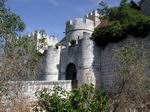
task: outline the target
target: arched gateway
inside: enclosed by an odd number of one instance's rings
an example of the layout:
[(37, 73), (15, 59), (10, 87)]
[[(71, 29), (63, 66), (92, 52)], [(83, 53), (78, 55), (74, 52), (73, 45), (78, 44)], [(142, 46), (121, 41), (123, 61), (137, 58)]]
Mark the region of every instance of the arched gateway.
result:
[(72, 80), (72, 87), (75, 88), (77, 87), (77, 70), (75, 64), (72, 63), (68, 64), (68, 65), (66, 69), (66, 80)]

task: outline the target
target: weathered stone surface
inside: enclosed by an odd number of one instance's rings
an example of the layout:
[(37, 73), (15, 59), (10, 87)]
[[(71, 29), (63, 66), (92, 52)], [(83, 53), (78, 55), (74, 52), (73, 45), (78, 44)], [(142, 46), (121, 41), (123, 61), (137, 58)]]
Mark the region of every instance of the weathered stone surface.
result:
[(25, 99), (26, 100), (30, 102), (31, 101), (36, 101), (37, 99), (35, 95), (36, 92), (44, 89), (45, 88), (52, 90), (54, 90), (52, 89), (56, 86), (62, 87), (64, 90), (68, 91), (71, 91), (72, 89), (72, 84), (71, 86), (72, 81), (70, 80), (63, 80), (59, 81), (24, 81), (18, 82), (20, 81), (16, 82), (18, 81), (12, 82), (14, 81), (9, 82), (7, 87), (8, 91), (11, 91), (6, 95), (8, 96), (12, 96), (13, 94), (13, 97), (15, 93), (22, 95)]
[(141, 5), (142, 11), (145, 15), (150, 16), (150, 1), (148, 0), (142, 0), (141, 3)]
[(58, 81), (59, 68), (60, 58), (60, 48), (56, 49), (56, 48), (51, 47), (46, 51), (45, 56), (45, 62), (43, 63), (44, 65), (43, 70), (44, 68), (43, 73), (42, 75), (41, 73), (41, 79), (39, 80), (54, 81)]

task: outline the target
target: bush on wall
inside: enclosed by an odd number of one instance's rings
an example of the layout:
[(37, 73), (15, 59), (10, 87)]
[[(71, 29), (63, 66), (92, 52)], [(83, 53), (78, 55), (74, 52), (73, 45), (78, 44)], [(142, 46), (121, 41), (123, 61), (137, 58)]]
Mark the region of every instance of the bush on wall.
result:
[(93, 36), (93, 40), (100, 46), (104, 47), (109, 43), (114, 43), (120, 41), (124, 39), (129, 35), (133, 36), (137, 38), (139, 37), (141, 38), (145, 37), (149, 34), (150, 24), (150, 18), (149, 16), (145, 16), (139, 9), (138, 6), (133, 5), (133, 2), (129, 3), (128, 0), (122, 0), (119, 7), (115, 7), (107, 9), (109, 11), (104, 11), (106, 12), (101, 19), (105, 19), (105, 21), (108, 21), (106, 25), (102, 27), (98, 28), (96, 28), (92, 36)]

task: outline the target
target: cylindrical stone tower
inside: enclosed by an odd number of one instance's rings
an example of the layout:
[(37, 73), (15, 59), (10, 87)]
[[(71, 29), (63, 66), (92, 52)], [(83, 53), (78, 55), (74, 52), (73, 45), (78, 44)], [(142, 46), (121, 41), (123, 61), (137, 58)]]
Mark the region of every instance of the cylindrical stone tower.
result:
[(90, 38), (90, 34), (88, 33), (84, 33), (83, 36), (84, 37), (82, 41), (81, 48), (81, 53), (80, 58), (78, 63), (79, 67), (78, 73), (77, 77), (79, 85), (81, 85), (85, 83), (91, 84), (89, 83), (91, 83), (97, 86), (101, 85), (100, 84), (100, 60), (99, 55), (100, 57), (100, 51), (98, 46), (97, 48), (95, 44)]
[(58, 81), (59, 70), (60, 56), (60, 48), (56, 49), (56, 48), (51, 47), (46, 51), (45, 56), (46, 54), (45, 59), (45, 61), (44, 66), (45, 64), (44, 69), (44, 73), (41, 78), (42, 80), (51, 81)]
[(92, 33), (94, 30), (94, 21), (93, 21), (89, 19), (77, 18), (73, 21), (71, 20), (66, 23), (66, 33), (65, 31), (66, 37), (65, 36), (66, 40), (66, 44), (68, 45), (70, 41), (71, 42), (73, 40), (78, 41), (78, 40), (83, 38), (83, 32), (88, 32), (89, 34), (93, 34)]

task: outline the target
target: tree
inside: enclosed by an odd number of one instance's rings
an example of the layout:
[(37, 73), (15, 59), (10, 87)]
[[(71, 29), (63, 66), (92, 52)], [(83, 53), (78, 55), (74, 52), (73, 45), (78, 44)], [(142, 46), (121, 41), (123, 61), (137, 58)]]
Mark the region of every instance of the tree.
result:
[(107, 15), (109, 12), (109, 8), (107, 3), (103, 1), (102, 1), (99, 3), (100, 7), (98, 10), (101, 15), (103, 16), (107, 16)]
[(0, 80), (6, 81), (7, 80), (28, 80), (35, 79), (35, 74), (38, 74), (38, 67), (41, 60), (41, 56), (38, 54), (37, 49), (37, 41), (34, 37), (22, 36), (16, 35), (20, 32), (24, 30), (25, 26), (24, 22), (22, 21), (21, 17), (12, 12), (11, 11), (6, 5), (6, 0), (0, 0), (0, 37), (4, 38), (5, 39), (5, 43), (4, 54), (2, 57), (2, 64), (0, 67), (0, 74), (1, 78)]
[[(9, 46), (5, 49), (5, 53), (1, 62), (0, 70), (0, 111), (6, 111), (9, 107), (13, 112), (18, 111), (22, 112), (23, 110), (27, 112), (28, 112), (29, 109), (31, 109), (26, 106), (31, 104), (27, 101), (27, 95), (26, 97), (23, 91), (22, 93), (22, 81), (31, 80), (36, 80), (38, 75), (40, 71), (40, 66), (42, 58), (42, 55), (38, 54), (37, 49), (37, 43), (34, 38), (25, 36), (23, 37), (21, 37), (12, 39), (11, 43), (9, 43)], [(6, 108), (5, 106), (5, 102), (7, 105), (7, 102), (11, 102), (11, 104), (12, 106), (6, 105)], [(15, 81), (19, 81), (20, 82), (15, 82)], [(22, 107), (22, 110), (18, 110), (21, 109)], [(1, 110), (2, 109), (3, 107), (3, 110)]]
[(141, 44), (141, 46), (136, 44), (128, 44), (130, 45), (125, 45), (125, 46), (115, 51), (114, 56), (115, 61), (117, 62), (116, 71), (115, 90), (116, 93), (115, 94), (112, 99), (113, 105), (113, 112), (132, 111), (135, 109), (137, 111), (148, 111), (149, 109), (149, 98), (150, 100), (149, 93), (149, 80), (146, 74), (146, 70), (148, 66), (148, 56), (147, 52)]
[(0, 72), (1, 80), (5, 81), (12, 80), (10, 81), (14, 80), (18, 81), (25, 80), (33, 80), (37, 79), (37, 74), (40, 72), (39, 69), (41, 63), (42, 55), (39, 54), (37, 50), (37, 43), (35, 39), (31, 37), (25, 36), (24, 37), (14, 38), (12, 42), (8, 45), (10, 46), (6, 48), (5, 52), (5, 56), (3, 58), (2, 62), (2, 66), (0, 66)]
[(8, 39), (8, 37), (11, 38), (11, 36), (16, 34), (16, 33), (24, 30), (25, 26), (24, 22), (22, 20), (19, 16), (14, 13), (10, 11), (10, 9), (6, 7), (6, 0), (0, 0), (0, 37), (2, 37), (6, 39)]
[(132, 4), (134, 3), (129, 3), (128, 0), (122, 0), (119, 7), (112, 7), (108, 9), (110, 11), (105, 11), (106, 13), (104, 17), (102, 17), (106, 20), (104, 21), (108, 21), (106, 25), (104, 27), (96, 28), (94, 31), (93, 35), (93, 39), (100, 47), (104, 47), (109, 43), (115, 43), (121, 41), (126, 38), (128, 38), (128, 35), (131, 35), (135, 37), (136, 38), (143, 38), (147, 36), (148, 36), (150, 27), (150, 17), (146, 16), (138, 9)]
[(121, 0), (120, 5), (121, 6), (129, 5), (128, 4), (128, 0)]
[[(39, 67), (41, 59), (42, 59), (41, 55), (38, 54), (37, 49), (37, 42), (34, 38), (26, 36), (19, 36), (19, 33), (23, 31), (25, 27), (25, 25), (20, 16), (19, 16), (12, 12), (11, 11), (7, 6), (7, 1), (5, 0), (0, 0), (0, 38), (2, 38), (5, 40), (5, 44), (3, 48), (4, 50), (4, 54), (0, 56), (1, 59), (2, 57), (2, 60), (0, 60), (0, 111), (5, 111), (9, 107), (5, 107), (5, 105), (4, 104), (11, 101), (12, 105), (14, 105), (13, 109), (10, 111), (14, 111), (12, 110), (20, 107), (15, 107), (17, 102), (19, 102), (19, 100), (24, 100), (25, 102), (25, 98), (20, 98), (20, 94), (22, 94), (23, 95), (21, 90), (22, 84), (21, 86), (21, 81), (26, 80), (35, 80), (39, 71)], [(17, 83), (13, 82), (11, 84), (11, 81), (20, 81), (20, 83), (16, 82)], [(4, 110), (1, 110), (2, 108), (3, 107)], [(21, 104), (18, 105), (21, 107)], [(18, 111), (20, 110), (15, 110)]]

